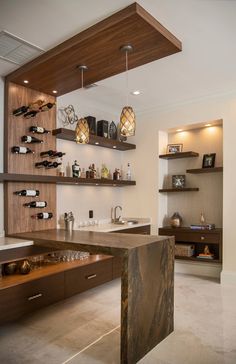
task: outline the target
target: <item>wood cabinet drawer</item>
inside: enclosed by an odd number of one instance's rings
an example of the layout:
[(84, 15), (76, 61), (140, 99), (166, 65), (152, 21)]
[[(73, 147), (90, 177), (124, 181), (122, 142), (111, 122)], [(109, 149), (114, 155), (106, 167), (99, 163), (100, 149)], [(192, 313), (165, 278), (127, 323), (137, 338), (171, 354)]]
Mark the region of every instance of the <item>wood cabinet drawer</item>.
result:
[(112, 280), (112, 258), (105, 260), (84, 266), (79, 267), (65, 272), (65, 296), (66, 298), (78, 293), (80, 293), (94, 287), (109, 281)]
[(1, 324), (8, 321), (16, 319), (27, 313), (31, 312), (37, 309), (58, 301), (64, 298), (64, 273), (60, 273), (54, 275), (15, 286), (10, 288), (4, 289), (0, 291), (0, 322)]
[(160, 228), (159, 230), (159, 234), (162, 235), (167, 235), (175, 236), (176, 243), (177, 242), (187, 242), (191, 243), (191, 242), (195, 243), (220, 244), (221, 242), (221, 234), (216, 232), (212, 232), (190, 231), (183, 231), (176, 229), (170, 229)]
[(144, 226), (136, 227), (125, 229), (114, 231), (112, 232), (117, 233), (124, 233), (135, 234), (150, 235), (150, 225), (148, 225)]

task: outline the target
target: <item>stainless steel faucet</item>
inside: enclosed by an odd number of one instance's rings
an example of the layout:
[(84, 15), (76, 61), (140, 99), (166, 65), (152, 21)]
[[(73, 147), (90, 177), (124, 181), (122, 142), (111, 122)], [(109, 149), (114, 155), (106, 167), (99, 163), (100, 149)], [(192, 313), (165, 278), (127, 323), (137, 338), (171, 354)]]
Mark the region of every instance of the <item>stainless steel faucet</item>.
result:
[(119, 207), (120, 211), (122, 211), (122, 207), (118, 205), (118, 207), (117, 205), (114, 209), (114, 218), (113, 222), (118, 222), (120, 220), (121, 216), (120, 214), (118, 218), (117, 215), (117, 210)]

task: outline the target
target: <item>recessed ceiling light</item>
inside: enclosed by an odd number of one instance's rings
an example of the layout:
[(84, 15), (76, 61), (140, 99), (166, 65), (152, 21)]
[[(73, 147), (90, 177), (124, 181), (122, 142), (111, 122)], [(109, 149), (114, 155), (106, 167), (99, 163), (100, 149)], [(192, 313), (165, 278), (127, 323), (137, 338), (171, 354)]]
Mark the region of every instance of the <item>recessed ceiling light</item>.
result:
[(55, 90), (51, 91), (55, 94), (57, 94), (57, 90)]
[(28, 84), (30, 82), (27, 80), (22, 81), (26, 84)]
[(206, 126), (204, 127), (209, 127), (213, 125), (209, 123), (204, 125)]
[(99, 145), (99, 142), (95, 142), (95, 145)]
[(138, 90), (134, 90), (136, 91), (132, 91), (131, 94), (135, 96), (137, 96), (141, 94), (142, 93)]
[(183, 131), (183, 129), (178, 129), (175, 131), (179, 132)]
[(116, 149), (118, 147), (114, 146), (113, 145), (113, 149)]

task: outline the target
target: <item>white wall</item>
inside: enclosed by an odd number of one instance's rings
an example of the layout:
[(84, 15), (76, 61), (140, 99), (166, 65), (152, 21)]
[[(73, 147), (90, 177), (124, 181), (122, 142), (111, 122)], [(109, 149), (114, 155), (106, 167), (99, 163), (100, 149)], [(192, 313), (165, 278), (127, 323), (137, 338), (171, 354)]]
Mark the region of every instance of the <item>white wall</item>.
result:
[[(0, 78), (0, 173), (4, 172), (3, 171), (3, 133), (4, 109), (4, 83), (2, 78)], [(3, 185), (4, 184), (0, 183), (0, 236), (3, 235), (4, 224), (3, 215)]]
[(140, 215), (148, 214), (152, 217), (155, 229), (157, 228), (158, 216), (158, 206), (160, 202), (158, 194), (157, 158), (158, 152), (158, 131), (170, 128), (214, 120), (223, 119), (224, 130), (223, 133), (223, 163), (224, 167), (223, 184), (223, 268), (222, 279), (226, 282), (228, 277), (236, 282), (236, 263), (235, 220), (236, 191), (235, 186), (236, 171), (234, 167), (236, 155), (234, 148), (236, 132), (236, 95), (227, 95), (216, 98), (211, 98), (194, 103), (190, 103), (185, 105), (181, 105), (169, 110), (153, 110), (148, 114), (139, 115), (137, 120), (138, 128), (135, 140), (138, 146), (135, 154), (136, 176), (137, 186), (135, 190), (130, 193), (125, 189), (124, 193), (125, 211), (131, 216), (139, 211)]

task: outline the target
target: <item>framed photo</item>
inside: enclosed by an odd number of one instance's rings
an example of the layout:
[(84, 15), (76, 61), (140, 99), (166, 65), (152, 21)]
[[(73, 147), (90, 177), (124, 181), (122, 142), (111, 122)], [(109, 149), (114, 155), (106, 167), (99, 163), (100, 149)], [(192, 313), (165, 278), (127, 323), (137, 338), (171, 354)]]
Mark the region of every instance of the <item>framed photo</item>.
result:
[(172, 175), (172, 188), (180, 188), (180, 189), (185, 187), (186, 183), (186, 176), (184, 175)]
[(182, 152), (183, 148), (183, 144), (168, 144), (167, 147), (167, 154), (173, 153), (174, 155), (174, 153), (178, 153)]
[(216, 153), (213, 153), (209, 154), (204, 154), (203, 157), (202, 168), (214, 168), (215, 164), (215, 161)]

